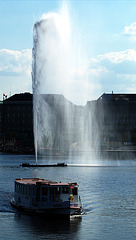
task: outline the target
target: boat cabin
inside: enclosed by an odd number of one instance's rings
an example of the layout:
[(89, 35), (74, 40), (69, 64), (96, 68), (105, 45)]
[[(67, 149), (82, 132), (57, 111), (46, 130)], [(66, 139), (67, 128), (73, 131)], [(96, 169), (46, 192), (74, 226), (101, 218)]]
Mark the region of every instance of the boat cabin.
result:
[(52, 207), (57, 206), (62, 203), (65, 202), (69, 202), (70, 205), (78, 203), (78, 186), (76, 182), (70, 183), (65, 183), (50, 181), (42, 179), (37, 178), (29, 179), (24, 179), (18, 178), (20, 179), (15, 179), (15, 201), (19, 204), (27, 207), (42, 206), (46, 207), (44, 206)]

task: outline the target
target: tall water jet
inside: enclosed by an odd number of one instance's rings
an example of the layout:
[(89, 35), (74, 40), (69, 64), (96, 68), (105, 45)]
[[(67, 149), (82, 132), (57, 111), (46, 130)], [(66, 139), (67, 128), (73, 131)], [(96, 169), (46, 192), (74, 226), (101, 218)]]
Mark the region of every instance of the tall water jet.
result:
[(87, 124), (85, 120), (86, 115), (84, 107), (73, 104), (77, 94), (77, 92), (81, 98), (87, 97), (86, 92), (78, 93), (78, 88), (79, 82), (77, 82), (74, 72), (79, 66), (81, 59), (79, 46), (71, 32), (71, 28), (69, 15), (67, 6), (65, 3), (59, 13), (50, 13), (42, 16), (41, 20), (34, 25), (34, 42), (33, 51), (32, 74), (33, 92), (34, 126), (35, 147), (36, 153), (36, 160), (37, 158), (37, 151), (41, 153), (46, 152), (53, 154), (69, 154), (74, 150), (80, 150), (83, 148), (90, 148), (90, 137), (88, 137), (88, 127), (90, 123)]

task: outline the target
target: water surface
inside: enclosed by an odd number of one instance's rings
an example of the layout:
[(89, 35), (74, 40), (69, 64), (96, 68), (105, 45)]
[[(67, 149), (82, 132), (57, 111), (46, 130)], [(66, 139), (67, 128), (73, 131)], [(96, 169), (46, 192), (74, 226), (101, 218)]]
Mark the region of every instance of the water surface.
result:
[[(69, 158), (57, 157), (53, 158), (45, 157), (39, 157), (38, 161), (42, 164), (62, 162), (66, 162), (69, 167), (29, 168), (24, 168), (19, 165), (23, 162), (28, 162), (35, 165), (35, 157), (33, 156), (14, 155), (0, 154), (0, 220), (1, 224), (0, 239), (12, 239), (16, 240), (39, 239), (86, 239), (99, 240), (132, 239), (130, 240), (136, 239), (136, 163), (135, 159), (122, 160), (118, 161), (110, 160), (95, 160), (88, 156), (87, 158), (73, 157)], [(14, 178), (37, 177), (51, 180), (68, 182), (75, 181), (79, 183), (79, 190), (82, 201), (84, 213), (81, 218), (73, 217), (69, 221), (50, 219), (52, 220), (26, 215), (19, 212), (10, 205), (10, 200), (13, 195), (14, 189)]]

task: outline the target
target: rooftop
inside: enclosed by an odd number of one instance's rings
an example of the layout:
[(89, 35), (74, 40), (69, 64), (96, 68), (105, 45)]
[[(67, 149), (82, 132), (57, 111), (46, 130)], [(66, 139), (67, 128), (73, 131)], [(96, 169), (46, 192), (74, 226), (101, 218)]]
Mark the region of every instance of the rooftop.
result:
[(33, 97), (31, 93), (27, 92), (24, 93), (16, 94), (4, 100), (4, 102), (13, 101), (32, 101), (32, 97)]
[(118, 94), (111, 92), (113, 93), (105, 93), (101, 95), (98, 99), (98, 100), (107, 101), (118, 101), (116, 100), (123, 101), (121, 100), (126, 101), (136, 101), (136, 94)]
[(37, 185), (45, 185), (56, 186), (60, 186), (64, 185), (62, 186), (66, 185), (64, 186), (68, 185), (66, 186), (71, 185), (77, 185), (77, 183), (73, 182), (75, 183), (64, 183), (52, 181), (38, 178), (33, 178), (29, 179), (29, 178), (24, 179), (20, 178), (15, 179), (15, 182), (17, 182), (21, 184)]

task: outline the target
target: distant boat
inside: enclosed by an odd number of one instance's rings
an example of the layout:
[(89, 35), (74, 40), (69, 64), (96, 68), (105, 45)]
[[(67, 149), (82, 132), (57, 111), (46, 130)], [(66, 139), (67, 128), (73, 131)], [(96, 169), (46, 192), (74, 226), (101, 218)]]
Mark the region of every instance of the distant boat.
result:
[(64, 167), (68, 165), (65, 163), (49, 164), (32, 164), (26, 163), (22, 163), (21, 166), (24, 167)]
[(37, 178), (27, 179), (17, 178), (19, 179), (15, 179), (15, 189), (14, 198), (11, 199), (11, 205), (23, 211), (35, 214), (42, 214), (46, 216), (69, 217), (73, 215), (81, 215), (82, 211), (82, 207), (80, 198), (78, 195), (78, 185), (76, 182), (66, 183), (56, 182)]

